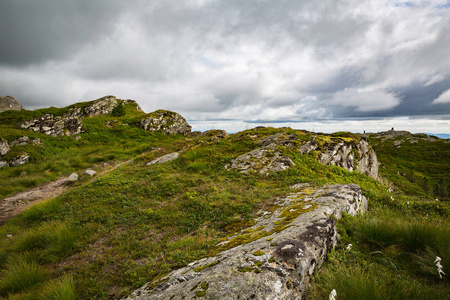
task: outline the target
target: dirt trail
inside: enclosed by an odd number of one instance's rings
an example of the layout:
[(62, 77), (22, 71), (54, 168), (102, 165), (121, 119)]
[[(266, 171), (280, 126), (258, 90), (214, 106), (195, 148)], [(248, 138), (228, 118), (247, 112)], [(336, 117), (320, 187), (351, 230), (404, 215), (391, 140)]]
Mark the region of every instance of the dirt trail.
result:
[[(40, 185), (0, 200), (0, 225), (4, 224), (9, 219), (19, 214), (29, 207), (39, 202), (59, 196), (71, 187), (69, 177), (64, 177), (52, 182)], [(93, 180), (114, 170), (131, 162), (133, 159), (126, 161), (118, 164), (98, 173), (92, 180)]]

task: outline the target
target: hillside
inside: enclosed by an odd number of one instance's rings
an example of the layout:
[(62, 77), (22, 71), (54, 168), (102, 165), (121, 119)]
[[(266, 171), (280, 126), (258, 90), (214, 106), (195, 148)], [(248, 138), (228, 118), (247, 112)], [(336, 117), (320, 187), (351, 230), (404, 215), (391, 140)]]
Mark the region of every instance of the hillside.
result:
[[(0, 113), (0, 136), (4, 151), (0, 160), (8, 164), (0, 169), (0, 198), (5, 198), (77, 172), (78, 180), (64, 183), (65, 191), (58, 197), (16, 201), (15, 205), (35, 204), (0, 226), (0, 297), (7, 299), (117, 299), (126, 297), (147, 282), (140, 299), (153, 299), (143, 293), (170, 281), (171, 272), (191, 272), (196, 279), (206, 277), (200, 284), (185, 279), (193, 288), (184, 289), (187, 298), (213, 299), (217, 284), (208, 279), (209, 274), (217, 274), (221, 263), (214, 259), (226, 252), (237, 258), (238, 249), (247, 249), (255, 260), (230, 275), (256, 281), (269, 277), (273, 286), (280, 281), (279, 294), (326, 300), (331, 290), (336, 289), (339, 299), (444, 299), (450, 296), (448, 277), (437, 272), (434, 260), (439, 256), (445, 273), (450, 271), (450, 252), (449, 205), (443, 188), (440, 201), (435, 200), (434, 182), (448, 190), (448, 148), (445, 140), (418, 141), (416, 151), (408, 150), (406, 141), (398, 148), (391, 147), (397, 138), (359, 135), (341, 132), (330, 135), (286, 128), (256, 128), (229, 135), (223, 131), (192, 132), (181, 116), (170, 111), (142, 112), (136, 102), (108, 96), (94, 101), (78, 103), (65, 108), (51, 108), (34, 111), (19, 110)], [(274, 249), (287, 250), (286, 235), (303, 237), (305, 251), (314, 245), (313, 238), (308, 245), (301, 219), (320, 208), (324, 209), (311, 225), (324, 221), (340, 234), (340, 238), (320, 235), (326, 245), (317, 249), (325, 263), (320, 270), (319, 262), (313, 266), (307, 280), (298, 284), (294, 275), (280, 275), (269, 268), (275, 265), (288, 273), (299, 269), (301, 260), (268, 255), (266, 260), (258, 259)], [(347, 194), (331, 194), (329, 185), (340, 191), (348, 190), (368, 200), (368, 211), (362, 216), (349, 216), (364, 212), (360, 206), (330, 212), (327, 208)], [(413, 169), (415, 178), (427, 178), (434, 190), (423, 189), (416, 179), (405, 183), (405, 174)], [(269, 228), (260, 224), (261, 212), (266, 212), (276, 226)], [(84, 174), (87, 169), (97, 171), (95, 175)], [(23, 164), (13, 162), (22, 157)], [(425, 166), (433, 161), (433, 169)], [(305, 198), (312, 202), (305, 207)], [(356, 206), (352, 196), (348, 201)]]

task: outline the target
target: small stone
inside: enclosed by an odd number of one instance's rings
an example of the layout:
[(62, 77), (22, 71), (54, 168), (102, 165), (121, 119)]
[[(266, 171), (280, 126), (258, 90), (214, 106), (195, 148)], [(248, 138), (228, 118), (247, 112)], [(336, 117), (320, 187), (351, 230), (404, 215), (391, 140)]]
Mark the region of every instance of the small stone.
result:
[(0, 161), (0, 168), (6, 167), (10, 165), (5, 161)]
[(179, 153), (178, 153), (174, 152), (176, 153), (171, 153), (158, 158), (146, 164), (147, 166), (155, 164), (160, 164), (168, 162), (174, 160), (179, 157)]
[(68, 181), (75, 182), (78, 180), (78, 175), (77, 173), (73, 173), (68, 177)]
[(82, 173), (85, 175), (87, 175), (94, 176), (97, 172), (93, 170), (89, 169), (86, 170)]
[(11, 234), (6, 234), (7, 239), (8, 238), (12, 238), (14, 236)]

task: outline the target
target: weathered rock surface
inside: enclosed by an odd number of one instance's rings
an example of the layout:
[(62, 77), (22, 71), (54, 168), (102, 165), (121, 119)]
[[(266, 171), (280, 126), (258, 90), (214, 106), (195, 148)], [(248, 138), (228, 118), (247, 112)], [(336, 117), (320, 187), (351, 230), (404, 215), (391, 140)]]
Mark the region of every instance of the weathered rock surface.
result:
[(9, 166), (9, 163), (5, 161), (0, 161), (0, 168), (6, 167)]
[(79, 177), (77, 173), (73, 173), (68, 177), (68, 181), (71, 182), (75, 182), (77, 181)]
[(292, 166), (295, 166), (294, 162), (287, 156), (282, 156), (279, 151), (277, 151), (275, 142), (270, 144), (262, 147), (249, 152), (240, 156), (233, 160), (224, 167), (227, 169), (234, 169), (244, 173), (247, 173), (251, 171), (258, 172), (261, 174), (267, 174), (270, 172), (274, 172), (283, 171), (288, 169)]
[(301, 184), (296, 186), (303, 190), (278, 201), (279, 208), (274, 212), (262, 211), (257, 219), (255, 225), (232, 236), (225, 242), (217, 246), (217, 254), (194, 262), (183, 268), (172, 272), (158, 281), (149, 283), (134, 292), (126, 300), (167, 299), (192, 299), (200, 297), (207, 299), (302, 299), (305, 295), (309, 279), (320, 267), (326, 258), (327, 252), (337, 244), (338, 236), (332, 216), (339, 219), (343, 212), (353, 215), (364, 212), (367, 207), (367, 201), (358, 186), (352, 184), (325, 186), (315, 191)]
[[(44, 133), (44, 134), (54, 136), (71, 135), (75, 135), (82, 132), (82, 119), (86, 117), (91, 117), (110, 114), (119, 101), (123, 101), (126, 103), (135, 103), (133, 100), (122, 100), (118, 99), (114, 96), (105, 96), (95, 101), (90, 105), (84, 108), (78, 107), (71, 108), (64, 116), (55, 116), (51, 114), (47, 114), (43, 116), (22, 122), (17, 125), (17, 128)], [(139, 111), (140, 107), (136, 104), (136, 107)]]
[(348, 142), (342, 139), (336, 138), (330, 143), (326, 143), (320, 148), (315, 148), (321, 152), (319, 160), (322, 164), (339, 166), (349, 171), (353, 171), (355, 169), (359, 172), (367, 175), (375, 179), (378, 179), (378, 171), (379, 163), (375, 152), (366, 140), (362, 138), (356, 145), (354, 141)]
[(22, 165), (29, 162), (29, 158), (30, 158), (28, 154), (27, 153), (23, 153), (13, 158), (13, 159), (10, 164), (12, 167), (16, 167), (20, 165)]
[(4, 139), (0, 138), (0, 155), (2, 155), (2, 156), (6, 154), (10, 151), (10, 148), (8, 144)]
[(5, 97), (0, 97), (0, 113), (5, 111), (12, 110), (20, 110), (24, 109), (20, 102), (18, 100), (11, 96), (3, 96)]
[(179, 157), (179, 153), (175, 152), (160, 157), (151, 161), (146, 164), (147, 166), (155, 164), (160, 164), (168, 162), (176, 159)]
[(181, 134), (186, 135), (190, 133), (192, 128), (182, 116), (177, 113), (165, 110), (158, 110), (149, 114), (137, 124), (142, 129), (154, 132), (160, 130), (162, 130), (165, 134), (172, 135)]

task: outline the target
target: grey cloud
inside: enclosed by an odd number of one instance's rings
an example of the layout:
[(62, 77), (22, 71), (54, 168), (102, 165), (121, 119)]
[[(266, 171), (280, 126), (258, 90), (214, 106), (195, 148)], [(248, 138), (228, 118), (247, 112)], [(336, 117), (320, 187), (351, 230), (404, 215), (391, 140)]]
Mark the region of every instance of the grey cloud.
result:
[(146, 111), (162, 108), (179, 110), (197, 118), (304, 119), (318, 118), (414, 115), (450, 113), (448, 104), (432, 105), (433, 100), (449, 87), (450, 59), (446, 52), (450, 47), (450, 14), (435, 9), (432, 3), (422, 7), (394, 6), (388, 1), (297, 1), (291, 0), (269, 1), (216, 0), (156, 1), (43, 1), (37, 2), (18, 0), (0, 3), (0, 94), (12, 94), (33, 108), (56, 104), (61, 105), (109, 94), (136, 99)]
[(63, 0), (57, 1), (46, 0), (38, 1), (16, 0), (5, 0), (0, 3), (0, 64), (7, 65), (16, 65), (20, 66), (52, 60), (60, 60), (68, 57), (82, 45), (89, 43), (95, 43), (98, 38), (109, 33), (113, 29), (122, 5), (120, 1), (99, 0), (95, 1), (84, 0), (76, 1)]

